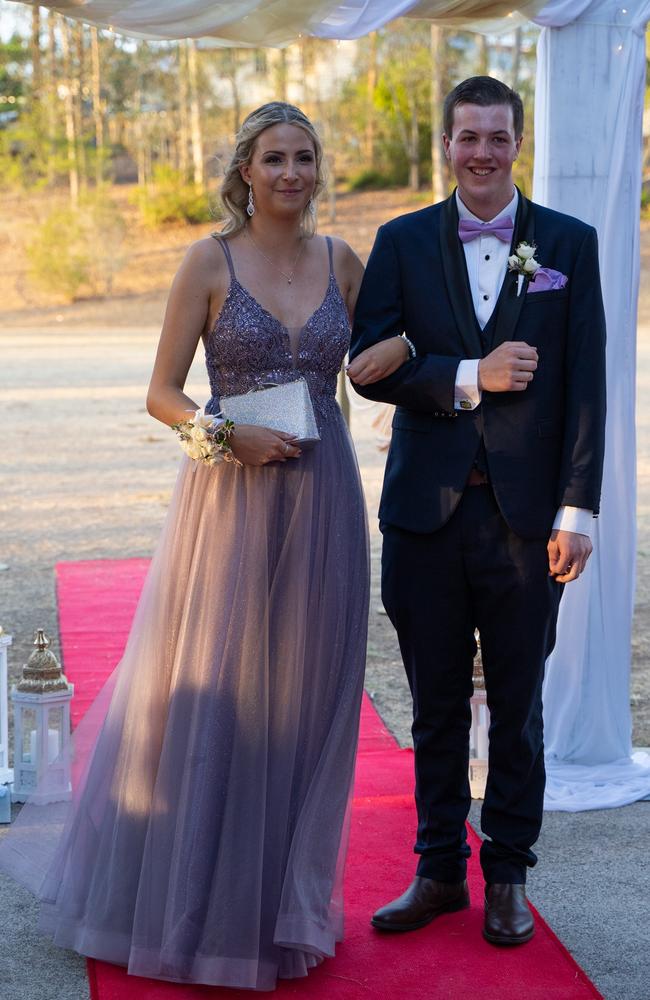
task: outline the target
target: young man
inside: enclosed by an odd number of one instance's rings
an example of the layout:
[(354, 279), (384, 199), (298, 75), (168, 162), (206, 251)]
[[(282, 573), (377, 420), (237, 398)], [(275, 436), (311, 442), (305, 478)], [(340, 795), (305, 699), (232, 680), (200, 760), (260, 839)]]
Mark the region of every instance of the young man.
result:
[[(396, 628), (414, 702), (418, 864), (416, 878), (404, 894), (375, 913), (371, 923), (379, 929), (401, 931), (421, 927), (439, 914), (467, 907), (465, 820), (469, 809), (468, 746), (475, 627), (479, 629), (491, 722), (488, 778), (482, 814), (481, 862), (486, 884), (485, 938), (495, 944), (520, 944), (533, 937), (533, 921), (525, 896), (526, 870), (537, 862), (532, 849), (540, 831), (545, 783), (541, 692), (544, 664), (554, 645), (557, 613), (563, 585), (579, 577), (591, 552), (590, 525), (598, 512), (604, 441), (605, 395), (605, 333), (595, 230), (580, 221), (530, 203), (513, 184), (512, 170), (523, 140), (523, 108), (519, 96), (497, 80), (478, 76), (461, 83), (445, 99), (443, 143), (458, 185), (449, 200), (392, 221), (379, 229), (357, 304), (349, 374), (362, 396), (397, 404), (379, 514), (383, 536), (382, 593), (386, 610)], [(365, 347), (404, 331), (409, 359), (394, 374), (371, 384), (368, 364), (353, 360)]]

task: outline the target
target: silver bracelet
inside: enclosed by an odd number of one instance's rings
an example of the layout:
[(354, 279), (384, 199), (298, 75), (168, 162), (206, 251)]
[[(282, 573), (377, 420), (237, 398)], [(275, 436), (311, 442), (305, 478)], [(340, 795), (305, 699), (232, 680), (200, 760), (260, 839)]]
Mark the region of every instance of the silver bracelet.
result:
[(413, 359), (417, 357), (417, 355), (415, 347), (411, 340), (410, 340), (403, 331), (400, 335), (406, 344), (409, 352), (410, 358)]

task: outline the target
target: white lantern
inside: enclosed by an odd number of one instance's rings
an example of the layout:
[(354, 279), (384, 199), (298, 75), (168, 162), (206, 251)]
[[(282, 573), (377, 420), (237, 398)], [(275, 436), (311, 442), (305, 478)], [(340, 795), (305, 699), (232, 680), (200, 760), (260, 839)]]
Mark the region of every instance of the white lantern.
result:
[(70, 720), (70, 702), (75, 689), (67, 681), (55, 656), (49, 649), (49, 640), (39, 628), (34, 643), (37, 647), (24, 667), (22, 679), (11, 691), (14, 710), (14, 782), (12, 794), (13, 801), (40, 804), (68, 800), (71, 795)]
[(473, 798), (480, 799), (484, 798), (488, 769), (488, 758), (490, 715), (487, 703), (480, 645), (480, 638), (476, 632), (477, 654), (475, 661), (473, 679), (474, 691), (470, 700), (471, 714), (469, 774), (471, 794)]
[(13, 772), (9, 766), (8, 702), (8, 674), (7, 651), (12, 642), (12, 637), (4, 633), (3, 629), (0, 625), (0, 786), (9, 783), (13, 780)]

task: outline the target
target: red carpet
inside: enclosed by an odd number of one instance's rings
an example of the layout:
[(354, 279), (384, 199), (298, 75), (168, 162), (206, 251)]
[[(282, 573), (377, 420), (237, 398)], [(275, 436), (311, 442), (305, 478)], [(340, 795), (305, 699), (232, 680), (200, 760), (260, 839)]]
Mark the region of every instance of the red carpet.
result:
[[(323, 963), (305, 979), (280, 982), (275, 996), (320, 1000), (464, 1000), (473, 996), (486, 1000), (583, 1000), (602, 997), (540, 916), (533, 941), (514, 950), (493, 948), (482, 939), (482, 882), (476, 849), (470, 863), (469, 877), (472, 902), (470, 910), (439, 918), (422, 930), (404, 935), (380, 935), (369, 928), (369, 915), (378, 906), (402, 892), (413, 876), (416, 861), (412, 851), (415, 821), (412, 798), (413, 758), (411, 751), (399, 749), (366, 696), (364, 700), (346, 881), (346, 939), (337, 949), (336, 958)], [(135, 560), (62, 563), (56, 567), (61, 644), (66, 675), (75, 685), (73, 719), (79, 720), (121, 654), (148, 562)], [(122, 968), (89, 959), (88, 970), (92, 1000), (197, 1000), (208, 997), (242, 998), (251, 992), (207, 987), (190, 987), (127, 976)], [(470, 829), (470, 841), (475, 849), (479, 838)]]

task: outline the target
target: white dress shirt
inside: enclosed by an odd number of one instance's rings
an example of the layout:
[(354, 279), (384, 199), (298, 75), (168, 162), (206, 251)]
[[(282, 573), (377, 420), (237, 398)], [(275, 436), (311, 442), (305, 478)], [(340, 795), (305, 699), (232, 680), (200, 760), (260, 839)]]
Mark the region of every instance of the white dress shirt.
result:
[[(475, 313), (481, 329), (486, 326), (495, 307), (507, 270), (507, 262), (511, 246), (492, 234), (479, 236), (463, 245), (467, 269)], [(457, 371), (455, 387), (455, 409), (475, 409), (481, 402), (481, 391), (478, 386), (478, 368), (480, 359), (466, 359), (460, 361)], [(586, 509), (567, 506), (560, 506), (553, 524), (554, 529), (570, 531), (591, 536), (593, 512)], [(514, 225), (519, 195), (515, 188), (513, 199), (494, 218), (509, 215)], [(456, 196), (459, 218), (483, 222), (464, 205), (457, 191)]]

